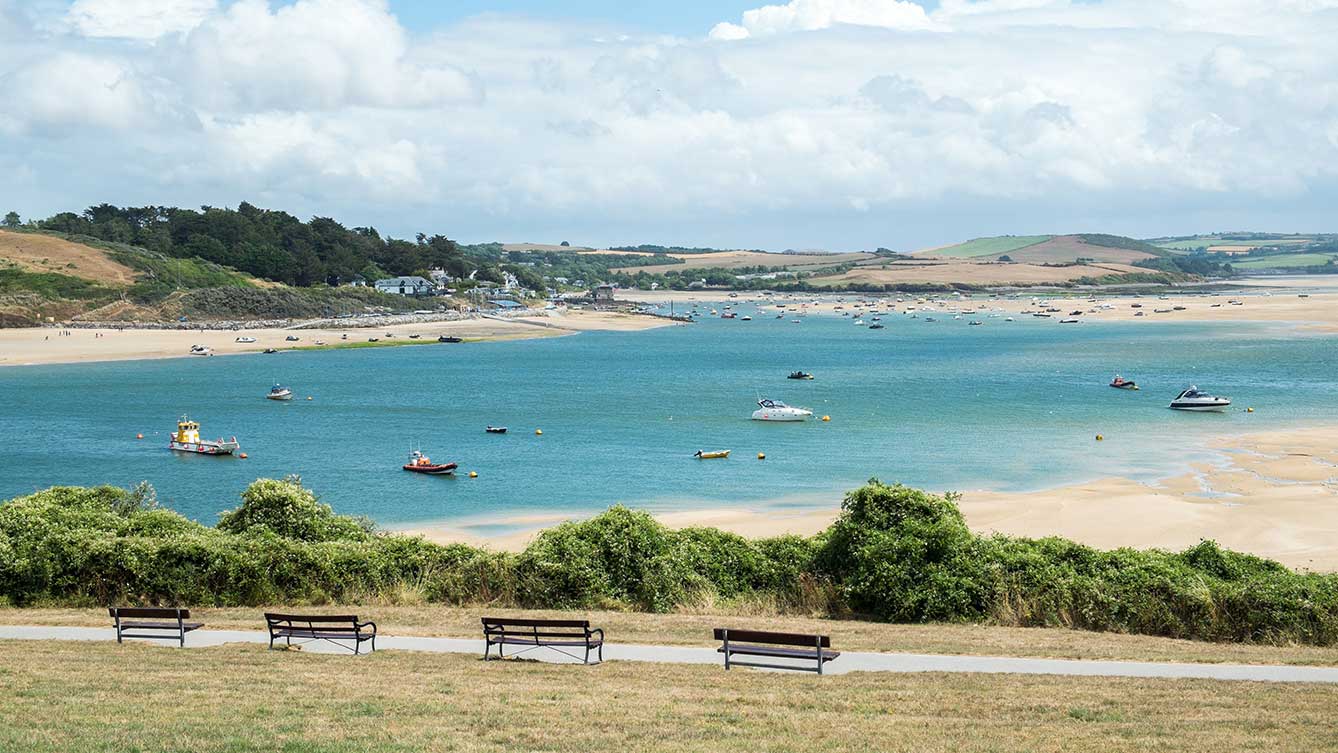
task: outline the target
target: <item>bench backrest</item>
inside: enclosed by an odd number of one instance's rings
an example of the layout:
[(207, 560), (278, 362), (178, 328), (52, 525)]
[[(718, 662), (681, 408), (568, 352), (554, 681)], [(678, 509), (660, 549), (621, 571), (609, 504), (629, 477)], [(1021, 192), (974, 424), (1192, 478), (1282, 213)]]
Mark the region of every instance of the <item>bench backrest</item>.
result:
[(265, 613), (265, 619), (269, 625), (273, 626), (283, 623), (304, 623), (310, 625), (318, 623), (324, 624), (339, 623), (356, 624), (358, 620), (357, 615), (302, 615)]
[(831, 648), (830, 636), (786, 633), (749, 630), (741, 630), (717, 628), (713, 630), (715, 639), (719, 641), (729, 640), (738, 642), (796, 646)]
[(537, 619), (529, 618), (504, 618), (484, 617), (480, 619), (484, 626), (505, 629), (514, 627), (521, 628), (551, 628), (588, 629), (590, 622), (586, 620)]
[(152, 608), (138, 607), (109, 607), (109, 616), (115, 618), (186, 619), (190, 617), (190, 613), (188, 609), (150, 607)]

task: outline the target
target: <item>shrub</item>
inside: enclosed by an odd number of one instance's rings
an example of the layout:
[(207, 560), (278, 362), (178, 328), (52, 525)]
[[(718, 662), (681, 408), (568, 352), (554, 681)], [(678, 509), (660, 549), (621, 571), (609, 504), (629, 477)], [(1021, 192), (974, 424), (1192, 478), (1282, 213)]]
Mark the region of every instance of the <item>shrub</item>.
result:
[(671, 531), (647, 514), (617, 506), (591, 519), (546, 530), (521, 554), (494, 553), (462, 545), (440, 546), (418, 538), (378, 533), (364, 520), (337, 515), (296, 479), (255, 481), (242, 495), (242, 503), (210, 528), (158, 507), (151, 488), (55, 487), (0, 504), (0, 603), (240, 605), (412, 601), (549, 608), (605, 607), (663, 611), (718, 599), (832, 616), (854, 614), (895, 621), (971, 621), (1026, 626), (1060, 626), (1222, 641), (1338, 644), (1338, 576), (1290, 571), (1276, 562), (1226, 550), (1208, 540), (1179, 553), (1125, 549), (1101, 551), (1060, 538), (981, 537), (970, 533), (952, 495), (939, 496), (874, 480), (846, 495), (840, 518), (820, 536), (751, 540), (706, 527)]

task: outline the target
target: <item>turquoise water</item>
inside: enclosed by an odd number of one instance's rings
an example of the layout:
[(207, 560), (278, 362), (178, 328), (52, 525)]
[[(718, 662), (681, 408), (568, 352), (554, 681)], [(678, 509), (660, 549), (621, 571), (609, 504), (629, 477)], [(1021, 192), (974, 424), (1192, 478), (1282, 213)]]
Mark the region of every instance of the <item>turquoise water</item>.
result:
[[(1041, 488), (1111, 474), (1148, 478), (1180, 472), (1187, 461), (1210, 457), (1202, 448), (1212, 436), (1338, 419), (1338, 338), (1274, 326), (1145, 322), (1060, 325), (1053, 320), (988, 321), (979, 328), (945, 317), (933, 324), (889, 314), (884, 331), (870, 331), (836, 315), (810, 315), (800, 325), (763, 316), (752, 322), (719, 320), (636, 333), (592, 333), (542, 340), (0, 369), (0, 499), (51, 485), (152, 482), (168, 506), (211, 524), (253, 478), (297, 474), (339, 511), (398, 526), (421, 521), (466, 522), (490, 533), (500, 519), (533, 513), (586, 513), (620, 502), (658, 510), (730, 504), (831, 505), (845, 490), (873, 476), (936, 490)], [(166, 451), (167, 434), (183, 411), (201, 422), (206, 437), (236, 434), (250, 459), (185, 456)], [(1256, 409), (1256, 413), (1186, 414), (1166, 410), (1168, 399), (1190, 382)], [(831, 423), (767, 424), (748, 420), (758, 394), (830, 414)], [(410, 445), (479, 473), (478, 479), (425, 477), (400, 471)], [(280, 404), (262, 397), (275, 380), (292, 386), (300, 399)], [(1130, 394), (1105, 386), (1116, 370), (1144, 386)], [(725, 461), (694, 461), (693, 451), (729, 448), (735, 453)], [(795, 368), (817, 374), (811, 383), (784, 379)], [(484, 434), (486, 424), (510, 426), (507, 436)]]

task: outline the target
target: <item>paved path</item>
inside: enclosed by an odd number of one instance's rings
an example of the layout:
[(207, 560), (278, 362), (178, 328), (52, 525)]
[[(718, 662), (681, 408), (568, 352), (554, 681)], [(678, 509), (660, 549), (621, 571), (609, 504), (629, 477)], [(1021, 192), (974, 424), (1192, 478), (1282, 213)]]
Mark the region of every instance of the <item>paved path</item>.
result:
[[(860, 671), (901, 672), (1004, 673), (1053, 675), (1158, 678), (1187, 678), (1284, 682), (1338, 683), (1338, 667), (1077, 660), (893, 653), (846, 652), (826, 666), (828, 675)], [(691, 664), (722, 664), (719, 654), (712, 648), (623, 644), (607, 644), (604, 651), (605, 660)], [(483, 639), (469, 639), (383, 635), (377, 638), (378, 649), (483, 655)], [(115, 634), (112, 628), (36, 626), (0, 626), (0, 639), (95, 641), (115, 641)], [(187, 635), (187, 649), (229, 643), (268, 643), (268, 634), (260, 631), (198, 630)], [(525, 657), (556, 662), (576, 661), (546, 648), (527, 652)], [(342, 651), (329, 643), (317, 642), (305, 645), (304, 650), (323, 653)], [(175, 646), (164, 640), (159, 645)]]

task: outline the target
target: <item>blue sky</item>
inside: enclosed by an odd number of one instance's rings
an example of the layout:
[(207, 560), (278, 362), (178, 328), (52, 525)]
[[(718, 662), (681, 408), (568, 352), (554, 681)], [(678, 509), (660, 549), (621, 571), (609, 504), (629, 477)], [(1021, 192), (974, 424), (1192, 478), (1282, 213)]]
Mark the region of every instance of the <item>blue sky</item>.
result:
[(437, 231), (467, 241), (569, 241), (584, 244), (655, 243), (759, 248), (914, 249), (984, 235), (1102, 231), (1142, 237), (1232, 229), (1333, 231), (1338, 184), (1338, 0), (944, 0), (924, 6), (905, 0), (800, 0), (705, 3), (346, 0), (0, 0), (0, 210), (37, 218), (98, 203), (234, 206), (241, 201), (378, 228), (398, 236)]
[(446, 2), (427, 0), (394, 0), (390, 5), (391, 9), (407, 27), (415, 29), (431, 29), (482, 13), (506, 13), (572, 21), (596, 21), (621, 25), (638, 31), (687, 35), (702, 35), (722, 19), (739, 17), (746, 10), (758, 6), (758, 2), (687, 0), (680, 2), (648, 2), (644, 0), (571, 0), (559, 3), (536, 0), (453, 0)]

